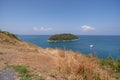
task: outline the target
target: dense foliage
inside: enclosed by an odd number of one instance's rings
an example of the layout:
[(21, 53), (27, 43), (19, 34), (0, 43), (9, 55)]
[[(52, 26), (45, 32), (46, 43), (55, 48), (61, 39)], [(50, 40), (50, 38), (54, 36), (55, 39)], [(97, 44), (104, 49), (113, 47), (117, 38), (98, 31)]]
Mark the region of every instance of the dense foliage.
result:
[(54, 41), (64, 41), (65, 39), (65, 41), (69, 40), (73, 40), (78, 39), (78, 37), (72, 34), (57, 34), (52, 36), (47, 40)]

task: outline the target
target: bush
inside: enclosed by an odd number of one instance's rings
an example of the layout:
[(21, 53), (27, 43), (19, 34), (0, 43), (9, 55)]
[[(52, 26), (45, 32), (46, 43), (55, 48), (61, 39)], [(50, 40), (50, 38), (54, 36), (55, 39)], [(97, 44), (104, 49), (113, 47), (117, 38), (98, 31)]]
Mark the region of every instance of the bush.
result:
[(119, 58), (115, 60), (111, 59), (113, 58), (110, 58), (106, 59), (101, 59), (99, 60), (101, 65), (103, 66), (104, 65), (110, 66), (116, 73), (120, 72), (120, 58)]
[(32, 75), (31, 75), (26, 66), (20, 65), (12, 65), (10, 66), (6, 66), (5, 69), (10, 68), (12, 68), (19, 73), (20, 79), (21, 80), (31, 80)]

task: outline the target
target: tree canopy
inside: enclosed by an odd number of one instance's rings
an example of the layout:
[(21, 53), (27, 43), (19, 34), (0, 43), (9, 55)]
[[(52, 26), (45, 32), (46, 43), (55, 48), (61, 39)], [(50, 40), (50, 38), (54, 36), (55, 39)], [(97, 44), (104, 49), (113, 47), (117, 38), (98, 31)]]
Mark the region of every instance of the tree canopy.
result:
[(50, 36), (48, 40), (51, 41), (67, 41), (74, 40), (78, 39), (78, 37), (74, 35), (69, 33), (70, 34), (65, 33), (63, 34), (57, 34), (51, 36), (51, 38)]

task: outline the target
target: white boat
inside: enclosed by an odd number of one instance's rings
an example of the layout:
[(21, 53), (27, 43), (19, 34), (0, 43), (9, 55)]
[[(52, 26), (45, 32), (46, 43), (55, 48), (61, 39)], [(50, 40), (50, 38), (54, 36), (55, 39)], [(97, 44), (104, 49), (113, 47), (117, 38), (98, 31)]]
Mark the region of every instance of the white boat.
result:
[(90, 48), (93, 48), (94, 46), (95, 45), (90, 45)]

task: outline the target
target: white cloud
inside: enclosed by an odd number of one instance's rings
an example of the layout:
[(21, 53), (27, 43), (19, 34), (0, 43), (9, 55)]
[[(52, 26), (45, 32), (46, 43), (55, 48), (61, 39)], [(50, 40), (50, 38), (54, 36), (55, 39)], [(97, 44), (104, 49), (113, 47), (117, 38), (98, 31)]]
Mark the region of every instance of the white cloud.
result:
[(33, 30), (36, 31), (48, 31), (52, 30), (52, 28), (46, 27), (38, 27), (40, 28), (36, 27), (33, 27)]
[(90, 26), (84, 25), (82, 27), (81, 25), (81, 30), (83, 31), (87, 31), (94, 30), (96, 29)]

